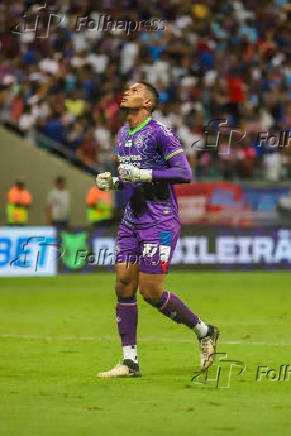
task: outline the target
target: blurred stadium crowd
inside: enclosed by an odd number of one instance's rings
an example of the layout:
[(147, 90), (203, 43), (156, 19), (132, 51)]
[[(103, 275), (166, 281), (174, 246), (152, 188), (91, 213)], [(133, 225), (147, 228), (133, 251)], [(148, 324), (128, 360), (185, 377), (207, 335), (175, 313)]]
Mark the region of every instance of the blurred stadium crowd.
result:
[[(129, 81), (148, 80), (159, 89), (160, 105), (154, 116), (176, 130), (188, 155), (195, 178), (232, 179), (236, 178), (280, 180), (291, 177), (291, 147), (273, 147), (268, 141), (262, 146), (258, 146), (257, 133), (266, 130), (279, 137), (281, 131), (291, 127), (290, 5), (284, 0), (219, 0), (187, 1), (165, 0), (148, 2), (144, 0), (63, 1), (47, 2), (49, 9), (67, 17), (62, 23), (49, 29), (49, 38), (35, 38), (34, 32), (13, 33), (10, 28), (21, 21), (24, 12), (34, 20), (37, 9), (36, 2), (15, 0), (0, 2), (0, 81), (1, 85), (0, 104), (2, 123), (46, 148), (59, 148), (58, 153), (65, 153), (69, 159), (92, 169), (101, 168), (111, 170), (114, 164), (113, 153), (116, 134), (123, 121), (123, 115), (118, 109), (122, 92)], [(147, 30), (127, 32), (115, 29), (75, 31), (73, 24), (79, 16), (97, 19), (99, 14), (109, 14), (112, 19), (145, 20), (155, 17), (165, 20), (165, 29), (159, 31)], [(226, 136), (218, 150), (197, 150), (192, 143), (202, 140), (204, 128), (211, 119), (226, 119), (229, 126), (238, 126), (247, 132), (245, 139), (231, 146), (229, 153), (218, 152), (227, 144)]]

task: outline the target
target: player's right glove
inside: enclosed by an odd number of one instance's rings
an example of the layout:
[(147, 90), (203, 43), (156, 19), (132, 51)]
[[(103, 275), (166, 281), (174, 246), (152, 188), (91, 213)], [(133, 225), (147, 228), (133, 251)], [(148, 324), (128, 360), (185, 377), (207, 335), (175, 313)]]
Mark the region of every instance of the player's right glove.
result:
[(118, 188), (119, 182), (119, 178), (117, 177), (112, 177), (110, 172), (105, 172), (103, 173), (97, 174), (96, 181), (96, 186), (102, 191), (106, 191), (117, 190)]
[(119, 169), (119, 174), (123, 182), (152, 182), (152, 169), (142, 169), (130, 164), (121, 164), (118, 169)]

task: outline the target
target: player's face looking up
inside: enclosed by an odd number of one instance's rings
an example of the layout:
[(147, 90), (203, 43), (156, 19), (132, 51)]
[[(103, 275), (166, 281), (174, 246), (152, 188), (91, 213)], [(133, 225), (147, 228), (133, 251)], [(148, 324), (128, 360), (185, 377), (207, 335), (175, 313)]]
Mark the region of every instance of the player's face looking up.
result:
[(146, 87), (141, 83), (136, 83), (131, 86), (124, 92), (123, 97), (120, 104), (120, 108), (126, 110), (136, 110), (134, 111), (145, 110), (150, 112), (153, 105), (152, 99), (150, 94)]

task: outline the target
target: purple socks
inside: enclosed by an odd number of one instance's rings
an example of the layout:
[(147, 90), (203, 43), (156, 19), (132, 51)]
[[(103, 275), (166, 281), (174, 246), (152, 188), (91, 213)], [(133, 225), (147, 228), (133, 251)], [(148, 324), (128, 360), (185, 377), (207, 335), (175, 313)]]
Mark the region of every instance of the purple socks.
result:
[(193, 329), (196, 324), (200, 321), (200, 318), (196, 315), (174, 294), (165, 290), (162, 294), (161, 300), (157, 306), (158, 310), (164, 315), (170, 318), (179, 324), (183, 324), (189, 328)]
[[(116, 307), (116, 319), (121, 340), (123, 346), (137, 345), (137, 335), (138, 313), (137, 302), (136, 297), (130, 298), (125, 298), (119, 297)], [(162, 314), (170, 318), (179, 324), (183, 324), (191, 329), (192, 329), (200, 322), (200, 318), (196, 315), (173, 293), (166, 291), (164, 291), (160, 302), (156, 305), (155, 305)]]
[(116, 319), (118, 326), (119, 333), (121, 340), (123, 346), (133, 345), (137, 345), (137, 333), (138, 313), (137, 302), (136, 297), (124, 298), (118, 296), (118, 301), (116, 305)]

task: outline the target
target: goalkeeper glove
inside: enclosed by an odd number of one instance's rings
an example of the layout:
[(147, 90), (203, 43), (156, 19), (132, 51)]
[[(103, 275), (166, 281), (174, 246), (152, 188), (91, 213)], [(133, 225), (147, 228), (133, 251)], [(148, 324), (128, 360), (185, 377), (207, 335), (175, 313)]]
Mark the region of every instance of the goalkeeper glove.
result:
[(117, 177), (112, 177), (110, 172), (105, 172), (103, 173), (97, 174), (96, 181), (96, 186), (102, 191), (106, 191), (117, 190), (118, 188), (119, 182), (119, 178)]
[(129, 164), (121, 164), (119, 167), (119, 174), (123, 182), (152, 182), (152, 169), (141, 169)]

